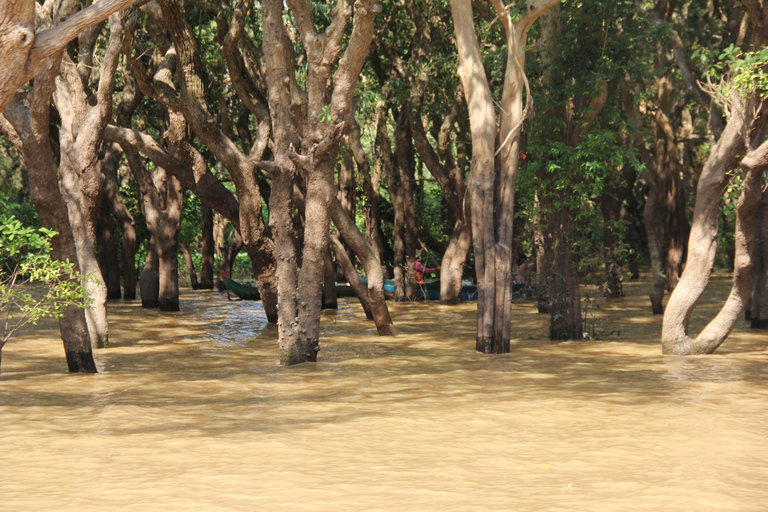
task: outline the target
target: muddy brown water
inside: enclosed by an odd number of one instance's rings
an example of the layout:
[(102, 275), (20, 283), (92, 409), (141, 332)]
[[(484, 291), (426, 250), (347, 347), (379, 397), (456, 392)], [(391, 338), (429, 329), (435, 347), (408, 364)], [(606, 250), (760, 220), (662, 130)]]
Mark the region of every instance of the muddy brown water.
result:
[[(4, 348), (0, 386), (0, 509), (4, 511), (482, 511), (768, 511), (768, 334), (741, 324), (716, 355), (690, 358), (661, 357), (658, 339), (661, 319), (649, 314), (647, 281), (628, 285), (626, 299), (599, 300), (593, 323), (600, 340), (556, 343), (546, 340), (547, 320), (528, 302), (514, 303), (512, 354), (488, 357), (474, 352), (475, 305), (390, 304), (400, 337), (380, 339), (353, 299), (343, 299), (339, 310), (324, 312), (321, 362), (284, 369), (277, 364), (275, 327), (267, 324), (257, 303), (231, 302), (221, 293), (184, 291), (179, 314), (142, 310), (137, 303), (117, 302), (110, 306), (111, 348), (96, 351), (99, 375), (68, 375), (54, 323), (28, 329)], [(720, 274), (693, 320), (699, 329), (728, 294), (728, 276)]]

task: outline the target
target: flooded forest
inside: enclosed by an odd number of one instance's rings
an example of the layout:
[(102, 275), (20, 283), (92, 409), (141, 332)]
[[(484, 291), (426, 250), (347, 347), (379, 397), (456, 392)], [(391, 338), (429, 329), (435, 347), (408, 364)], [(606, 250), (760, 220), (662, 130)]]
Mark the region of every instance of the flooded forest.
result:
[(0, 4), (0, 428), (2, 439), (0, 491), (3, 511), (457, 510), (462, 511), (765, 511), (768, 438), (768, 5), (758, 0), (611, 1), (601, 0), (7, 0)]

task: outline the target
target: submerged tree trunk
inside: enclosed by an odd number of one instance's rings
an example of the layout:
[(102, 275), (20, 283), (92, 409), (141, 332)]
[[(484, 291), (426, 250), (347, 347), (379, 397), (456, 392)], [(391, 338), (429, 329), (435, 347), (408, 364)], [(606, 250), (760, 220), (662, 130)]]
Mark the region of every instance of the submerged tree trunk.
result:
[[(755, 132), (764, 121), (753, 116), (758, 110), (755, 95), (743, 99), (738, 91), (731, 95), (732, 112), (722, 136), (713, 148), (699, 179), (688, 253), (685, 269), (678, 285), (670, 296), (662, 326), (662, 350), (664, 354), (684, 355), (712, 353), (721, 345), (735, 325), (743, 310), (750, 292), (751, 251), (754, 240), (754, 220), (759, 205), (761, 176), (768, 166), (768, 141), (754, 150), (745, 147), (747, 134)], [(688, 335), (689, 320), (697, 303), (705, 290), (714, 265), (719, 216), (719, 202), (729, 181), (728, 172), (738, 161), (746, 149), (746, 155), (740, 161), (739, 166), (743, 174), (743, 187), (737, 208), (736, 251), (733, 289), (721, 311), (697, 337), (693, 338)]]
[(116, 225), (110, 214), (109, 208), (106, 203), (102, 203), (97, 224), (98, 260), (102, 275), (104, 278), (107, 291), (107, 299), (118, 299), (122, 297), (120, 282), (120, 266), (119, 247), (116, 230)]
[[(52, 240), (51, 255), (55, 260), (77, 262), (74, 240), (65, 204), (61, 195), (50, 138), (50, 105), (56, 77), (59, 69), (59, 55), (45, 64), (27, 95), (27, 107), (15, 99), (5, 113), (16, 135), (17, 147), (27, 169), (32, 199), (42, 225), (58, 233)], [(65, 309), (64, 314), (58, 321), (69, 371), (75, 373), (96, 373), (97, 369), (93, 358), (91, 341), (87, 326), (84, 309), (72, 306)], [(3, 123), (3, 130), (10, 128)]]
[(507, 63), (501, 106), (502, 113), (499, 132), (500, 152), (500, 173), (495, 177), (495, 142), (497, 133), (493, 98), (489, 87), (473, 22), (472, 8), (470, 0), (451, 0), (451, 6), (459, 55), (459, 71), (469, 111), (472, 142), (472, 161), (468, 188), (472, 211), (472, 231), (479, 296), (476, 350), (485, 353), (509, 353), (511, 308), (511, 266), (512, 228), (520, 127), (523, 119), (523, 97), (525, 50), (528, 29), (536, 19), (558, 2), (554, 0), (534, 0), (529, 3), (529, 10), (519, 21), (513, 21), (500, 2), (496, 5), (499, 18), (504, 26), (507, 38)]
[(214, 259), (215, 253), (214, 230), (214, 217), (212, 208), (206, 205), (202, 205), (201, 214), (202, 261), (201, 266), (200, 289), (213, 289), (214, 283)]
[(763, 180), (761, 203), (755, 221), (755, 236), (756, 240), (752, 258), (753, 264), (752, 273), (753, 281), (749, 311), (747, 320), (751, 321), (751, 329), (768, 329), (768, 188)]
[[(275, 238), (278, 284), (280, 294), (278, 332), (281, 364), (289, 365), (316, 360), (320, 337), (320, 312), (324, 258), (329, 246), (330, 208), (336, 199), (333, 175), (340, 139), (346, 129), (346, 121), (353, 115), (354, 91), (373, 36), (373, 19), (381, 7), (372, 0), (336, 3), (331, 12), (331, 23), (322, 34), (317, 32), (311, 3), (303, 0), (270, 0), (261, 2), (264, 44), (271, 51), (265, 52), (266, 77), (273, 130), (275, 162), (261, 163), (264, 168), (270, 167), (273, 177), (270, 199), (270, 222)], [(299, 33), (305, 44), (307, 63), (306, 93), (299, 90), (295, 75), (295, 55), (282, 18), (285, 4), (291, 10)], [(296, 268), (297, 255), (292, 217), (294, 174), (298, 170), (305, 186), (304, 214), (305, 222), (300, 268)], [(330, 115), (330, 124), (320, 119), (320, 113), (326, 109)], [(351, 21), (352, 27), (344, 49), (344, 36)], [(332, 91), (329, 95), (329, 83), (333, 83)]]
[(193, 290), (197, 290), (201, 288), (200, 287), (192, 255), (188, 245), (183, 243), (179, 243), (179, 248), (184, 258), (184, 260), (188, 270), (190, 281), (190, 285)]
[(140, 291), (142, 308), (149, 309), (159, 308), (159, 260), (157, 252), (155, 236), (151, 235), (144, 266), (140, 279)]

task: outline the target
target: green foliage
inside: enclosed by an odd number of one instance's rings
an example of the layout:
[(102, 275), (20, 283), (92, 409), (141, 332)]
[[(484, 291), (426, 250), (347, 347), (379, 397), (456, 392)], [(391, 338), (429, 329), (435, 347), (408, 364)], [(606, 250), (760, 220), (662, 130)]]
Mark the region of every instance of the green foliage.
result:
[(712, 69), (717, 75), (724, 76), (726, 73), (730, 74), (730, 84), (745, 96), (752, 92), (759, 92), (763, 93), (768, 90), (768, 75), (765, 70), (768, 65), (768, 49), (764, 48), (758, 51), (744, 52), (731, 43), (719, 56), (719, 62), (713, 64)]
[(83, 283), (71, 262), (54, 260), (50, 257), (51, 239), (56, 233), (47, 229), (25, 226), (17, 219), (11, 216), (1, 216), (0, 221), (0, 256), (3, 266), (0, 276), (0, 311), (3, 315), (2, 332), (0, 339), (0, 349), (16, 331), (28, 323), (35, 324), (41, 319), (47, 317), (60, 318), (67, 306), (87, 307), (88, 303), (88, 296)]

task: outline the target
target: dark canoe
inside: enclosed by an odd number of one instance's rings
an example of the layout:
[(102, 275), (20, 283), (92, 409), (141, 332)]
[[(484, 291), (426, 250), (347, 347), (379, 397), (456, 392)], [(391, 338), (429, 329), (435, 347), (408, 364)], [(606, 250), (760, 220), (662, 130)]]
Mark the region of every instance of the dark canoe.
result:
[[(419, 287), (417, 295), (420, 299), (429, 300), (440, 300), (440, 279), (427, 282)], [(466, 301), (477, 300), (478, 296), (478, 285), (473, 283), (462, 284), (461, 295), (461, 300)], [(526, 296), (530, 296), (533, 292), (524, 290), (526, 283), (518, 282), (513, 282), (512, 287), (512, 298), (515, 299)]]
[(353, 289), (349, 283), (343, 282), (345, 283), (337, 282), (335, 284), (337, 297), (357, 297)]
[(258, 288), (255, 286), (245, 285), (231, 279), (222, 272), (221, 276), (228, 288), (242, 300), (260, 300), (260, 294)]

